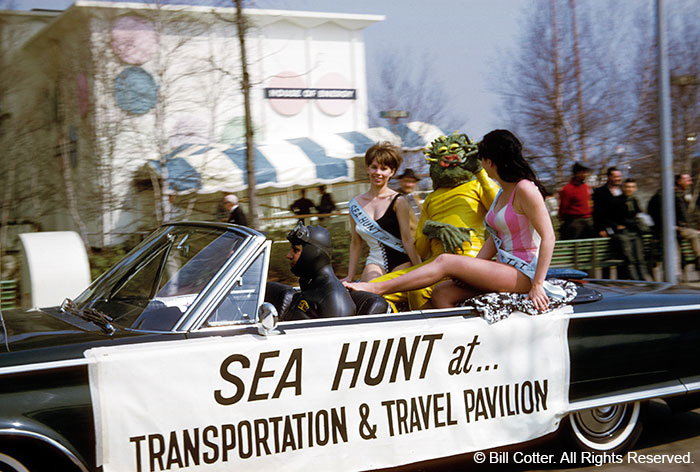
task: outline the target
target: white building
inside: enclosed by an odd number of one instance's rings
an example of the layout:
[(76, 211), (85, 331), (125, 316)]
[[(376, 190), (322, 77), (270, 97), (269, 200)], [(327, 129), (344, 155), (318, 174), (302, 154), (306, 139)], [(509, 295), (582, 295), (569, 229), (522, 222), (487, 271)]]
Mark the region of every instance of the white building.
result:
[[(12, 209), (14, 220), (36, 221), (46, 230), (77, 229), (90, 236), (91, 245), (108, 245), (121, 239), (119, 234), (153, 227), (160, 214), (158, 192), (171, 194), (171, 201), (195, 218), (212, 219), (214, 206), (223, 191), (240, 192), (245, 188), (244, 110), (241, 89), (241, 62), (234, 8), (221, 8), (86, 1), (78, 1), (64, 12), (1, 12), (3, 45), (3, 83), (12, 83), (0, 98), (4, 111), (10, 112), (0, 139), (10, 151), (2, 161), (5, 186), (12, 180), (16, 199)], [(367, 91), (363, 29), (382, 20), (383, 16), (268, 10), (244, 10), (250, 24), (245, 45), (251, 77), (251, 110), (256, 142), (256, 179), (259, 190), (279, 189), (351, 181), (362, 174), (353, 160), (375, 141), (400, 139), (384, 128), (367, 131)], [(401, 127), (404, 146), (418, 149), (441, 133), (433, 127), (415, 123)]]

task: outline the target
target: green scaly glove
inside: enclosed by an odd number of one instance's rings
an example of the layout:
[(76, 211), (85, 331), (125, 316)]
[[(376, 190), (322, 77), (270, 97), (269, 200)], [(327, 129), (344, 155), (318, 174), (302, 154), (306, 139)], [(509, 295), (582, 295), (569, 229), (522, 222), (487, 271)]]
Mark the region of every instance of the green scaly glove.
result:
[(441, 242), (446, 253), (458, 254), (463, 252), (463, 245), (466, 240), (471, 244), (471, 240), (470, 233), (476, 231), (472, 228), (457, 227), (452, 224), (426, 220), (422, 230), (424, 235), (432, 239), (439, 239)]
[(481, 163), (481, 159), (479, 158), (478, 154), (474, 154), (467, 157), (462, 167), (470, 172), (475, 175), (483, 168)]

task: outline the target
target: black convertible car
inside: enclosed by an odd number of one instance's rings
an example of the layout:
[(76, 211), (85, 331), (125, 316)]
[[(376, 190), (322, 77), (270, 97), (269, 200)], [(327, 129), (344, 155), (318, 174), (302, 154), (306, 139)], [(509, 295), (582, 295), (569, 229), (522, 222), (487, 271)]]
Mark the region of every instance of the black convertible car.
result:
[(517, 311), (495, 323), (488, 323), (475, 307), (378, 314), (359, 306), (356, 316), (277, 323), (277, 314), (286, 302), (266, 289), (271, 242), (262, 234), (247, 228), (211, 223), (179, 223), (162, 226), (76, 298), (59, 307), (4, 311), (0, 316), (0, 471), (73, 470), (80, 471), (237, 470), (297, 469), (370, 470), (446, 457), (527, 441), (560, 430), (578, 450), (609, 454), (627, 451), (639, 436), (643, 402), (659, 397), (675, 403), (693, 400), (700, 389), (700, 290), (659, 283), (576, 280), (576, 296), (569, 304), (535, 317)]

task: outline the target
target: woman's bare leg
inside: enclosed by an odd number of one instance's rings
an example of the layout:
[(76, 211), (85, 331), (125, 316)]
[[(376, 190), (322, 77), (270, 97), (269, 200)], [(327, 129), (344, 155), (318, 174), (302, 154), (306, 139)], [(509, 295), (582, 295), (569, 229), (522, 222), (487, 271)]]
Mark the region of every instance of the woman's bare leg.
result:
[(435, 308), (451, 308), (455, 306), (459, 303), (469, 298), (471, 298), (481, 293), (480, 291), (464, 287), (451, 280), (440, 283), (434, 287), (431, 299), (432, 306)]
[(529, 291), (531, 284), (530, 279), (513, 267), (503, 263), (493, 261), (450, 254), (442, 254), (432, 262), (396, 278), (380, 282), (372, 283), (345, 284), (349, 289), (368, 291), (382, 295), (388, 293), (414, 290), (428, 286), (447, 278), (455, 278), (478, 291), (503, 291), (525, 293)]
[(363, 271), (362, 275), (360, 280), (363, 282), (367, 282), (373, 279), (381, 276), (385, 274), (384, 270), (380, 266), (376, 264), (367, 264)]
[[(401, 276), (396, 278), (380, 282), (364, 283), (350, 283), (344, 282), (344, 284), (349, 290), (367, 291), (381, 295), (389, 293), (393, 293), (401, 291), (408, 291), (426, 287), (442, 280), (445, 276), (441, 275), (444, 271), (443, 267), (444, 263), (439, 260), (445, 255), (441, 255), (433, 261)], [(464, 256), (454, 256), (458, 258)]]

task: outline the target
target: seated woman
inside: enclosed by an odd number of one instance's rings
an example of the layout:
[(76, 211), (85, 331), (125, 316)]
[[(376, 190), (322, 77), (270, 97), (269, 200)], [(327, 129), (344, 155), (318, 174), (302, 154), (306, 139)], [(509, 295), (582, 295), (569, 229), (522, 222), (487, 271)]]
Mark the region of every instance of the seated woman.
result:
[(366, 151), (365, 158), (370, 184), (369, 191), (352, 199), (349, 204), (352, 237), (350, 247), (348, 275), (341, 280), (350, 282), (354, 279), (362, 248), (362, 240), (369, 246), (369, 253), (361, 277), (361, 281), (368, 281), (392, 271), (420, 263), (420, 259), (414, 247), (413, 238), (410, 230), (411, 206), (401, 194), (387, 187), (389, 181), (401, 164), (403, 159), (399, 149), (387, 142), (375, 144)]
[[(486, 217), (485, 223), (490, 236), (475, 259), (452, 254), (442, 254), (432, 262), (397, 278), (377, 283), (344, 283), (350, 290), (362, 290), (382, 294), (418, 289), (448, 279), (436, 287), (432, 296), (432, 305), (437, 308), (451, 307), (467, 298), (486, 292), (507, 292), (526, 293), (537, 310), (543, 311), (547, 309), (550, 297), (563, 298), (565, 294), (562, 288), (549, 283), (545, 279), (552, 255), (555, 239), (553, 227), (543, 197), (545, 191), (532, 169), (522, 156), (522, 144), (509, 130), (494, 130), (485, 136), (479, 146), (479, 156), (489, 177), (497, 181), (501, 188)], [(490, 260), (497, 254), (498, 261)]]

